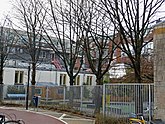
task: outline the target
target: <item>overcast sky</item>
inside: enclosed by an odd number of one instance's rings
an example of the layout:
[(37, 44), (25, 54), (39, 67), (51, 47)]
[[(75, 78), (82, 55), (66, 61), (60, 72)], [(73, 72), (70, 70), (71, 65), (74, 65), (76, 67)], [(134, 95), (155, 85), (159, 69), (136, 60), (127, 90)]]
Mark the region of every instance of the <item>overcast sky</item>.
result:
[(9, 11), (11, 11), (11, 5), (9, 3), (10, 0), (0, 0), (0, 19), (4, 18), (4, 16), (8, 14)]
[[(12, 13), (12, 8), (11, 10), (12, 6), (10, 2), (11, 1), (13, 0), (0, 0), (0, 21), (3, 20), (6, 15)], [(154, 20), (159, 19), (157, 18), (165, 17), (165, 2), (162, 8), (161, 6), (161, 12), (158, 12), (154, 18)], [(165, 18), (163, 19), (164, 21), (165, 19)]]

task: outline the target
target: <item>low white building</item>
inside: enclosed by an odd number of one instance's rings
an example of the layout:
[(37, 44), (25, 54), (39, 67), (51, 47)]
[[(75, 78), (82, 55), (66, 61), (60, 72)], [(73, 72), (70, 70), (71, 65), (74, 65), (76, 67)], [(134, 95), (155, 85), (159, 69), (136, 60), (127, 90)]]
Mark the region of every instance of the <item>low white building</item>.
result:
[[(55, 85), (59, 85), (57, 86), (64, 85), (69, 86), (69, 76), (68, 76), (66, 71), (64, 70), (56, 70), (54, 66), (55, 65), (47, 64), (39, 65), (37, 70), (36, 71), (36, 82), (52, 83)], [(22, 63), (17, 63), (19, 66), (14, 67), (10, 66), (8, 66), (4, 68), (3, 79), (3, 83), (7, 85), (14, 85), (27, 84), (28, 80), (28, 64)], [(96, 85), (96, 79), (95, 75), (87, 72), (86, 73), (82, 72), (80, 72), (76, 78), (74, 86), (75, 85), (83, 85), (84, 83), (87, 85)], [(31, 72), (30, 74), (30, 79), (31, 77)], [(22, 65), (21, 67), (20, 65)], [(23, 68), (23, 64), (24, 66)]]
[(126, 65), (125, 67), (124, 63), (118, 63), (120, 64), (116, 64), (110, 68), (109, 72), (110, 76), (108, 77), (113, 78), (120, 78), (126, 75)]

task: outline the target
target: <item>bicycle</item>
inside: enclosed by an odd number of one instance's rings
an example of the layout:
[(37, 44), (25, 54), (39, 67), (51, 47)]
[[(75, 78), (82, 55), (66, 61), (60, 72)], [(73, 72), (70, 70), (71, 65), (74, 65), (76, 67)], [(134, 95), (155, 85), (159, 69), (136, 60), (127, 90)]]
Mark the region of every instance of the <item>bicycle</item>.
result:
[(146, 124), (148, 122), (146, 121), (145, 120), (142, 113), (137, 113), (139, 114), (134, 114), (134, 116), (130, 117), (129, 120), (129, 124)]
[[(129, 118), (129, 124), (147, 124), (148, 123), (144, 118), (143, 114), (141, 113), (136, 114), (132, 113), (132, 117)], [(154, 110), (158, 108), (156, 107), (153, 109), (152, 109), (148, 107), (147, 108), (145, 111), (146, 114), (149, 110)]]
[(22, 120), (7, 120), (9, 121), (5, 121), (4, 124), (24, 124), (26, 123)]
[[(0, 124), (25, 124), (25, 122), (24, 121), (20, 119), (16, 119), (16, 115), (14, 114), (15, 119), (12, 119), (10, 115), (6, 114), (6, 117), (5, 114), (0, 114)], [(7, 118), (7, 116), (8, 116), (8, 117)]]

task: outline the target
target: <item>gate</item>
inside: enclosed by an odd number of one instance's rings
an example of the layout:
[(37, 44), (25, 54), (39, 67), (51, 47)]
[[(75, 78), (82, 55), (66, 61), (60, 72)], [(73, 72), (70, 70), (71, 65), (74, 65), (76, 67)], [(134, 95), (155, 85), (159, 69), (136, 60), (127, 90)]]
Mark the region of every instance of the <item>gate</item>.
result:
[[(108, 116), (123, 117), (127, 117), (132, 113), (136, 113), (136, 104), (141, 104), (141, 106), (143, 109), (143, 114), (149, 118), (150, 120), (153, 114), (154, 100), (154, 85), (152, 84), (104, 84), (103, 93), (103, 114)], [(141, 97), (137, 99), (140, 95), (138, 94), (141, 94)], [(146, 109), (150, 110), (146, 112)]]

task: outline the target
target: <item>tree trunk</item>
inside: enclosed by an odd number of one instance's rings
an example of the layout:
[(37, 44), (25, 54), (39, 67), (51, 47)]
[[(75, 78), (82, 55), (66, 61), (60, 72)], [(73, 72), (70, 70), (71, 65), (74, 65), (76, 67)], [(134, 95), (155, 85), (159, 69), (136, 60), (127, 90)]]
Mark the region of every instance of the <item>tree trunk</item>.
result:
[(32, 98), (31, 99), (32, 101), (31, 102), (34, 107), (34, 103), (33, 98), (35, 94), (35, 88), (36, 80), (35, 82), (36, 72), (36, 64), (34, 63), (32, 63), (32, 73), (31, 77), (32, 75), (31, 79), (32, 77), (31, 84), (32, 84), (31, 88), (31, 92), (32, 96), (31, 95)]
[(3, 85), (4, 87), (3, 82), (3, 64), (1, 62), (0, 73), (0, 102), (2, 102), (3, 98)]
[(103, 94), (102, 89), (103, 91), (102, 86), (102, 79), (97, 78), (96, 83), (97, 81), (97, 86), (94, 87), (93, 96), (94, 94), (94, 99), (95, 109), (94, 113), (97, 114), (101, 113), (100, 112), (100, 110), (102, 103), (102, 92)]
[(29, 99), (31, 100), (30, 105), (33, 107), (35, 107), (34, 101), (33, 97), (35, 96), (35, 85), (34, 85), (30, 86), (30, 88), (31, 94)]
[(3, 84), (3, 67), (1, 67), (0, 72), (0, 84)]
[(1, 63), (0, 67), (1, 65), (0, 70), (0, 84), (3, 84), (3, 63), (4, 65), (3, 61), (3, 57), (1, 55)]
[(0, 103), (2, 103), (3, 99), (3, 89), (4, 85), (2, 84), (0, 84)]
[(71, 107), (72, 109), (73, 105), (74, 94), (74, 90), (73, 83), (74, 85), (74, 80), (73, 76), (70, 76), (70, 83), (69, 96), (69, 107)]
[(35, 85), (36, 81), (35, 82), (36, 72), (36, 67), (35, 63), (32, 63), (32, 77), (31, 84), (34, 85)]
[(141, 80), (142, 82), (141, 77), (141, 71), (140, 60), (140, 56), (139, 56), (137, 61), (135, 62), (136, 66), (135, 64), (136, 68), (135, 73), (135, 82), (140, 84), (141, 85), (136, 85), (135, 88), (135, 113), (143, 113), (143, 102), (142, 91)]
[(102, 104), (102, 90), (101, 86), (95, 86), (93, 93), (94, 97), (95, 110), (94, 113), (95, 115), (100, 113), (100, 109)]

